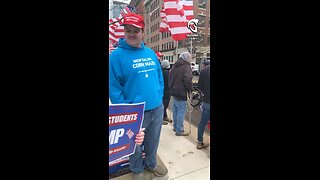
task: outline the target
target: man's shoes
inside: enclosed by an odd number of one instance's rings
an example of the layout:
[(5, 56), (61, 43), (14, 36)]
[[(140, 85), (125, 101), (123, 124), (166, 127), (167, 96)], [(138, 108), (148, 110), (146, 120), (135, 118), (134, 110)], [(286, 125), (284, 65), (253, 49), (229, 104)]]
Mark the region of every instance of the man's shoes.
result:
[(157, 165), (154, 169), (150, 170), (152, 169), (147, 169), (152, 172), (156, 175), (156, 176), (161, 177), (165, 176), (167, 174), (168, 170), (165, 166), (163, 166)]
[(134, 173), (133, 174), (133, 180), (147, 180), (144, 174), (145, 173), (138, 173), (140, 174)]
[(172, 123), (172, 120), (167, 117), (164, 117), (163, 120), (168, 122), (171, 123)]
[(188, 136), (190, 134), (186, 132), (181, 132), (183, 133), (177, 133), (174, 135), (179, 136)]
[(208, 147), (210, 145), (208, 143), (198, 142), (197, 149), (203, 149)]
[(163, 121), (162, 125), (167, 125), (169, 123), (167, 121)]

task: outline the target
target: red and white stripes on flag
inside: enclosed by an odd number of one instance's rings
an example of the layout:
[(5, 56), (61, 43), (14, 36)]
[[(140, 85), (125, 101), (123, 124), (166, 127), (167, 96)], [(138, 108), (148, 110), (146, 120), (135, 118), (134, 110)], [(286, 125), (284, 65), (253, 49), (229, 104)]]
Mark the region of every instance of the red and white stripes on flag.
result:
[(193, 1), (183, 0), (164, 0), (164, 2), (163, 9), (160, 11), (162, 20), (160, 24), (160, 32), (166, 32), (170, 31), (172, 36), (173, 40), (178, 41), (187, 38), (187, 36), (186, 35), (191, 33), (191, 32), (187, 27), (187, 21), (191, 19), (193, 19)]
[(183, 7), (184, 13), (186, 17), (187, 20), (190, 20), (194, 18), (193, 9), (193, 0), (180, 0), (180, 3)]
[[(124, 37), (124, 28), (123, 26), (119, 26), (123, 23), (123, 19), (119, 18), (111, 18), (113, 19), (109, 19), (109, 40), (113, 43), (118, 42), (119, 38)], [(117, 23), (114, 23), (115, 22)], [(115, 24), (112, 24), (113, 23)]]
[[(118, 42), (119, 38), (124, 37), (124, 28), (123, 26), (119, 26), (123, 23), (123, 19), (122, 17), (126, 14), (130, 12), (133, 12), (134, 8), (130, 6), (128, 6), (124, 9), (123, 9), (118, 18), (115, 18), (109, 19), (109, 40), (113, 43)], [(114, 23), (115, 22), (117, 23)], [(111, 24), (113, 25), (110, 25)]]
[(164, 8), (164, 6), (162, 6), (162, 8), (160, 12), (160, 16), (162, 20), (161, 20), (159, 32), (170, 32), (170, 31), (169, 27), (167, 23), (166, 14)]

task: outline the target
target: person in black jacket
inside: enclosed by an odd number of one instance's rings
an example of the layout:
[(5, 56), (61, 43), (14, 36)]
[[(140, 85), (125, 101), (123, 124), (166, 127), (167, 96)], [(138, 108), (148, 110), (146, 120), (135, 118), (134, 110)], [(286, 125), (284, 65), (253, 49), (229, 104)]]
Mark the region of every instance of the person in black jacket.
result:
[(163, 125), (167, 125), (168, 123), (173, 121), (169, 119), (166, 111), (169, 105), (170, 100), (170, 96), (168, 84), (168, 78), (170, 66), (170, 64), (168, 60), (163, 60), (161, 63), (162, 71), (164, 82), (164, 93), (163, 98), (164, 112), (163, 121)]
[(203, 140), (203, 136), (205, 128), (208, 123), (208, 122), (210, 119), (210, 61), (206, 60), (202, 63), (206, 66), (201, 70), (200, 75), (198, 82), (198, 89), (204, 94), (202, 104), (202, 112), (201, 121), (199, 122), (198, 129), (198, 136), (197, 138), (198, 142), (197, 149), (201, 149), (206, 148), (210, 145), (208, 143), (204, 143)]
[(184, 121), (186, 111), (187, 99), (187, 94), (191, 92), (192, 88), (192, 71), (190, 63), (192, 58), (190, 53), (188, 52), (184, 52), (182, 53), (181, 53), (178, 60), (176, 61), (169, 74), (169, 84), (170, 94), (172, 97), (172, 106), (173, 120), (173, 124), (174, 128), (172, 129), (176, 132), (176, 136), (186, 136), (189, 134), (188, 133), (184, 131), (183, 123)]

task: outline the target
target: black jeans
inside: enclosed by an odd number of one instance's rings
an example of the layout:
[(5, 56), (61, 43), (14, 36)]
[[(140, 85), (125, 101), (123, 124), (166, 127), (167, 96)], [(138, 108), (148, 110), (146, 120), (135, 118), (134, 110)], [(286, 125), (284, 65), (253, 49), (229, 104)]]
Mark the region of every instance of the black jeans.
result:
[(163, 115), (164, 118), (167, 117), (167, 112), (166, 111), (169, 105), (170, 99), (170, 97), (163, 97), (163, 101), (164, 111), (164, 117)]

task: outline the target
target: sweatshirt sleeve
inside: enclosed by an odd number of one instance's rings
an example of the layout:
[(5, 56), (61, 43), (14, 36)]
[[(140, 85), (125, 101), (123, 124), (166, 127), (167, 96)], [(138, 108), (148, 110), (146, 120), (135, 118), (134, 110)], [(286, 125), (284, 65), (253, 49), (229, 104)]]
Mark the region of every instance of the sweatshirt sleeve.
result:
[(123, 92), (123, 79), (122, 74), (120, 61), (115, 52), (114, 52), (110, 54), (109, 59), (109, 95), (110, 99), (113, 104), (124, 103), (126, 103)]

